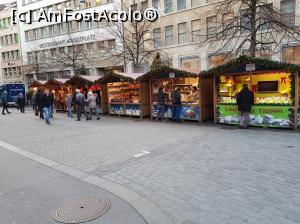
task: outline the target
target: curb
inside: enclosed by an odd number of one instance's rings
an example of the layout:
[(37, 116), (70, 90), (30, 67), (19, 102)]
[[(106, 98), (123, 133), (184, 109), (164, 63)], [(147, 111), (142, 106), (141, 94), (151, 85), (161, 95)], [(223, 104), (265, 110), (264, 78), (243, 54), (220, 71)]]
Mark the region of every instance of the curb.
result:
[(165, 214), (153, 203), (148, 200), (139, 194), (119, 184), (105, 179), (100, 177), (83, 172), (68, 166), (62, 165), (54, 161), (38, 155), (19, 148), (4, 142), (0, 141), (0, 147), (4, 148), (8, 150), (16, 153), (51, 168), (80, 180), (98, 187), (111, 193), (117, 196), (126, 202), (143, 217), (145, 221), (149, 224), (174, 224), (174, 222)]

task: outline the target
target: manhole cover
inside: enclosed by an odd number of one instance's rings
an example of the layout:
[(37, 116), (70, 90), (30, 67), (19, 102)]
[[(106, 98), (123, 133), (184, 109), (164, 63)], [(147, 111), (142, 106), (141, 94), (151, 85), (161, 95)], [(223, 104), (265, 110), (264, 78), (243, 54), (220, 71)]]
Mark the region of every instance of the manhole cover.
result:
[(110, 201), (107, 199), (99, 198), (95, 197), (86, 197), (88, 198), (83, 198), (75, 200), (68, 201), (60, 207), (57, 209), (53, 210), (51, 214), (52, 218), (58, 222), (63, 223), (70, 224), (74, 224), (86, 222), (93, 220), (99, 217), (105, 213), (110, 207)]

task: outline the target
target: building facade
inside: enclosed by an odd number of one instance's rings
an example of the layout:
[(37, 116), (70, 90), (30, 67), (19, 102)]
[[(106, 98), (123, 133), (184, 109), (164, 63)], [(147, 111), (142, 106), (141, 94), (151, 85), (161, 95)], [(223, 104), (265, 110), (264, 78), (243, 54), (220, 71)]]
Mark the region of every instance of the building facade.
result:
[[(217, 52), (210, 46), (206, 43), (208, 35), (212, 35), (217, 32), (218, 26), (216, 22), (216, 17), (225, 16), (214, 10), (219, 1), (213, 0), (147, 0), (140, 3), (141, 4), (156, 8), (160, 11), (161, 15), (158, 21), (153, 25), (152, 34), (154, 41), (155, 48), (160, 51), (164, 62), (174, 67), (180, 67), (198, 70), (206, 70), (212, 68), (225, 62), (232, 57), (226, 51), (222, 52)], [(283, 42), (279, 52), (273, 53), (265, 52), (258, 56), (280, 61), (285, 61), (300, 64), (300, 47), (299, 42)], [(272, 1), (265, 1), (269, 4), (284, 12), (292, 23), (298, 27), (300, 24), (300, 0), (274, 0)], [(129, 0), (128, 5), (135, 6), (136, 2)], [(240, 13), (237, 9), (235, 13)], [(242, 50), (239, 54), (243, 54)]]
[(41, 9), (47, 11), (62, 12), (66, 9), (70, 9), (77, 12), (85, 13), (97, 11), (102, 11), (103, 9), (110, 10), (118, 8), (120, 4), (106, 0), (38, 0), (18, 0), (19, 13), (27, 12), (32, 9), (33, 20), (32, 24), (20, 23), (20, 32), (22, 51), (22, 56), (24, 63), (24, 72), (27, 82), (33, 79), (38, 80), (47, 80), (53, 78), (68, 78), (76, 73), (78, 67), (84, 67), (88, 75), (100, 75), (104, 74), (106, 70), (114, 66), (120, 66), (120, 64), (116, 65), (110, 54), (106, 52), (108, 48), (113, 51), (116, 46), (117, 41), (111, 31), (112, 28), (108, 22), (85, 22), (69, 21), (68, 23), (64, 21), (58, 22), (37, 21), (38, 15)]
[(16, 8), (16, 2), (14, 3), (8, 4), (0, 10), (0, 82), (7, 83), (15, 83), (24, 81), (22, 73), (22, 64), (20, 43), (19, 32), (19, 28), (17, 24), (12, 26), (11, 21), (11, 8)]

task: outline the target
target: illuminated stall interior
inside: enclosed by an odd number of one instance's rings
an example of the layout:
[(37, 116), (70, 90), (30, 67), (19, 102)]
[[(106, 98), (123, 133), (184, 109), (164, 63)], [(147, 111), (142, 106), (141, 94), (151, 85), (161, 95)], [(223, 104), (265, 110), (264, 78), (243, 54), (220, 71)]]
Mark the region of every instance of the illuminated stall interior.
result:
[[(212, 117), (213, 102), (212, 93), (212, 79), (206, 79), (201, 82), (199, 80), (198, 71), (194, 71), (175, 69), (167, 66), (154, 70), (150, 71), (144, 75), (138, 78), (138, 80), (145, 80), (149, 81), (150, 89), (150, 101), (152, 110), (151, 115), (152, 118), (156, 118), (158, 112), (157, 103), (157, 94), (160, 86), (165, 95), (166, 106), (165, 111), (165, 118), (171, 118), (172, 114), (172, 103), (171, 94), (175, 89), (179, 89), (181, 96), (182, 105), (181, 106), (181, 113), (180, 118), (183, 120), (199, 121), (206, 120)], [(200, 85), (203, 88), (199, 88)]]
[(148, 84), (143, 82), (135, 81), (136, 78), (143, 74), (137, 73), (123, 73), (116, 71), (112, 71), (95, 82), (101, 84), (103, 89), (102, 102), (103, 100), (103, 111), (110, 114), (115, 115), (121, 115), (141, 117), (145, 117), (150, 115), (149, 102), (149, 88)]
[(239, 113), (236, 101), (237, 94), (242, 90), (244, 84), (247, 84), (248, 88), (254, 93), (254, 104), (250, 116), (250, 125), (255, 126), (261, 126), (279, 128), (295, 128), (296, 122), (296, 113), (299, 103), (298, 85), (297, 83), (300, 67), (296, 65), (268, 60), (269, 59), (252, 58), (245, 56), (241, 56), (232, 60), (223, 65), (214, 68), (200, 73), (200, 77), (214, 77), (214, 117), (215, 123), (232, 124), (239, 124)]

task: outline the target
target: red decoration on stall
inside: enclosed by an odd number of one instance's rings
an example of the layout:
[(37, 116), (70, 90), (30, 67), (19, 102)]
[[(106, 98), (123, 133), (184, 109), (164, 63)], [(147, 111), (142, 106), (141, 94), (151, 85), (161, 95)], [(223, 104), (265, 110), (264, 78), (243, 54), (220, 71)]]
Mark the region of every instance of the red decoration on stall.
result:
[(101, 86), (97, 85), (92, 85), (90, 88), (91, 91), (100, 91), (101, 90)]
[(252, 92), (255, 93), (257, 92), (257, 85), (252, 85)]
[(279, 84), (286, 84), (286, 77), (281, 77), (281, 83)]

